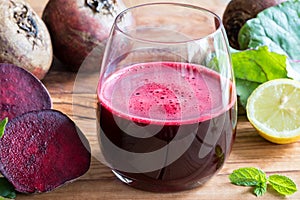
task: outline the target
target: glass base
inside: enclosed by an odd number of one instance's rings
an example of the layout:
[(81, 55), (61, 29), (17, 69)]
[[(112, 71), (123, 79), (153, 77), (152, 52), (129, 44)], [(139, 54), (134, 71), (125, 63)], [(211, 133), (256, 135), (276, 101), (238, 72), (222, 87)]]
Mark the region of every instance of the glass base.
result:
[(168, 182), (164, 182), (155, 180), (150, 182), (151, 181), (136, 180), (123, 175), (117, 171), (113, 170), (112, 171), (114, 174), (119, 180), (127, 185), (132, 187), (138, 189), (151, 192), (165, 193), (172, 192), (178, 192), (186, 190), (190, 190), (196, 188), (196, 187), (200, 187), (211, 178), (211, 176), (201, 179), (201, 181), (191, 183), (187, 183), (171, 182), (173, 183)]

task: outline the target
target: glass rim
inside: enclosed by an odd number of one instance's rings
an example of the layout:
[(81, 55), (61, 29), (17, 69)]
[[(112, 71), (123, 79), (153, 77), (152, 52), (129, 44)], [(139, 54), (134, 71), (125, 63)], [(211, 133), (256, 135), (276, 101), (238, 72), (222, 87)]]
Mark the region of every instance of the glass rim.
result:
[[(186, 43), (201, 40), (203, 40), (220, 32), (222, 33), (223, 23), (221, 17), (214, 12), (210, 10), (203, 7), (185, 3), (167, 2), (154, 2), (152, 3), (145, 3), (126, 8), (117, 15), (114, 21), (114, 28), (116, 29), (127, 37), (132, 39), (133, 40), (152, 43), (163, 44), (175, 44)], [(159, 41), (147, 39), (138, 38), (134, 37), (130, 34), (129, 34), (121, 28), (118, 24), (119, 19), (120, 19), (127, 13), (132, 10), (139, 8), (151, 6), (155, 6), (153, 5), (169, 5), (182, 7), (189, 8), (197, 10), (202, 11), (213, 17), (218, 20), (219, 26), (214, 31), (202, 37), (200, 37), (189, 39), (178, 41), (167, 42), (165, 41)]]

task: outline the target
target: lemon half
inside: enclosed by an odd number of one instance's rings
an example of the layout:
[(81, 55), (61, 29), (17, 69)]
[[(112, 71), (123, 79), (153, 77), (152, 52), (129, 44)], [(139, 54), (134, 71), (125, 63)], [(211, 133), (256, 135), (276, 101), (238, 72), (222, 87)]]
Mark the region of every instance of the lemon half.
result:
[(285, 144), (295, 142), (300, 140), (300, 82), (295, 80), (287, 79), (275, 79), (262, 84), (254, 90), (248, 99), (246, 109), (248, 119), (253, 126), (257, 129), (259, 134), (266, 139), (274, 143), (281, 144)]

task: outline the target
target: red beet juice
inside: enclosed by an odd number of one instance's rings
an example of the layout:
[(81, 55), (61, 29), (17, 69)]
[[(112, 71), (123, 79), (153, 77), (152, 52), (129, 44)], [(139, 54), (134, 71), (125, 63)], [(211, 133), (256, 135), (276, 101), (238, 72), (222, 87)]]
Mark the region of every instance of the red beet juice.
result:
[(133, 65), (117, 71), (108, 77), (103, 82), (99, 81), (98, 94), (98, 131), (101, 150), (106, 161), (117, 177), (126, 183), (140, 189), (163, 192), (185, 190), (201, 185), (217, 172), (223, 165), (229, 154), (235, 136), (236, 118), (236, 99), (232, 82), (213, 71), (202, 66), (184, 63), (162, 62), (152, 62)]

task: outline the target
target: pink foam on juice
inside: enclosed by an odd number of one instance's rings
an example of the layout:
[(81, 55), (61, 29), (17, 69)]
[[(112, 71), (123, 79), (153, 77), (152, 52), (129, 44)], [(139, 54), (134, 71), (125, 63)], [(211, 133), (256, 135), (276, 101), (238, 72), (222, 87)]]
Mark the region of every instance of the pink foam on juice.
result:
[[(222, 90), (220, 83), (221, 79), (217, 73), (201, 66), (180, 63), (157, 62), (153, 63), (147, 63), (134, 65), (117, 72), (107, 79), (103, 84), (101, 91), (98, 92), (100, 102), (114, 113), (129, 118), (134, 121), (147, 123), (182, 124), (206, 120), (220, 114), (230, 107), (230, 103), (223, 105), (221, 94)], [(224, 79), (221, 81), (227, 81), (227, 87), (231, 87), (231, 82)]]

